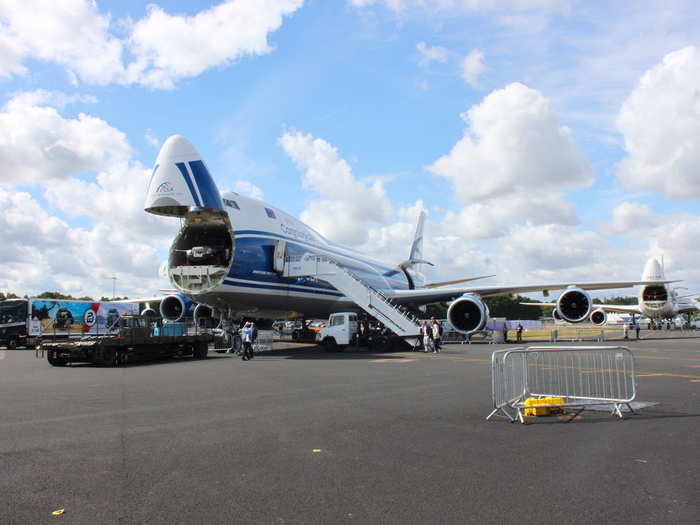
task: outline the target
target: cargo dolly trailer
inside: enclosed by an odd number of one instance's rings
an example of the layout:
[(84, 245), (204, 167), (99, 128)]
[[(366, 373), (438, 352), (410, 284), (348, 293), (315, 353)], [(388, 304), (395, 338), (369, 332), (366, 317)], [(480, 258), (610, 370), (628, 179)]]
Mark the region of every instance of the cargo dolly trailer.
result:
[(104, 366), (112, 366), (140, 360), (154, 360), (175, 357), (190, 356), (196, 359), (207, 358), (209, 343), (214, 342), (214, 336), (208, 332), (187, 335), (181, 323), (164, 323), (159, 319), (146, 316), (130, 315), (119, 318), (119, 330), (113, 335), (83, 337), (79, 340), (59, 342), (42, 342), (40, 349), (46, 352), (48, 362), (54, 366), (63, 366), (75, 363), (91, 363)]

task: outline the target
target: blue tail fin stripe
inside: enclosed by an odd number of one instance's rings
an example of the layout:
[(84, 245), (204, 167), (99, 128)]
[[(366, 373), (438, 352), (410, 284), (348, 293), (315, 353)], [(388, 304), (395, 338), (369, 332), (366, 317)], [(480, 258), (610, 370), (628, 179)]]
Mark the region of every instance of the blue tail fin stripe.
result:
[(203, 206), (207, 208), (223, 210), (224, 209), (219, 192), (205, 164), (200, 160), (189, 161), (189, 165), (197, 188), (201, 196)]
[(187, 184), (196, 206), (201, 207), (201, 203), (198, 197), (191, 179), (190, 178), (188, 171), (184, 163), (176, 163), (176, 165), (180, 171), (184, 179)]

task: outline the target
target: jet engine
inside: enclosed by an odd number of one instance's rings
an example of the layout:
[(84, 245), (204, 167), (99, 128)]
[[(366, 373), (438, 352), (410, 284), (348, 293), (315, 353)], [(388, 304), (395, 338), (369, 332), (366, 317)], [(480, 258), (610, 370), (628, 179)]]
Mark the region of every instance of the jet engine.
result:
[(596, 309), (591, 313), (590, 317), (590, 321), (594, 324), (600, 326), (605, 325), (607, 318), (607, 313), (602, 309)]
[(461, 333), (470, 334), (484, 328), (489, 318), (489, 310), (486, 304), (478, 297), (469, 295), (464, 295), (451, 303), (447, 312), (447, 319), (454, 328)]
[(194, 309), (193, 316), (195, 325), (200, 328), (216, 328), (222, 322), (218, 312), (214, 309), (204, 304), (198, 304)]
[(142, 310), (140, 315), (146, 317), (151, 318), (156, 317), (158, 316), (158, 312), (152, 308), (148, 307), (143, 310)]
[(591, 302), (590, 297), (587, 292), (579, 288), (571, 287), (564, 291), (558, 299), (556, 309), (562, 320), (572, 323), (578, 323), (588, 319), (591, 312)]
[(175, 294), (164, 297), (161, 301), (160, 308), (160, 313), (163, 319), (174, 322), (183, 320), (186, 317), (191, 317), (197, 304), (183, 295), (179, 294)]

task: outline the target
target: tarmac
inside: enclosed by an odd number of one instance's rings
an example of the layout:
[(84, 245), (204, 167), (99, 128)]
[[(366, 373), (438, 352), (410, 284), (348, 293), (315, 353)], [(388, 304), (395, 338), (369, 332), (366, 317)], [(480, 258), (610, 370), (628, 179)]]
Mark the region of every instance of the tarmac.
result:
[(420, 524), (431, 523), (699, 523), (700, 451), (700, 339), (660, 339), (627, 342), (636, 355), (638, 400), (660, 403), (622, 420), (600, 412), (586, 411), (569, 423), (560, 417), (537, 418), (528, 426), (484, 419), (491, 409), (490, 352), (515, 345), (447, 345), (441, 354), (352, 352), (327, 354), (313, 347), (286, 343), (247, 362), (228, 354), (214, 354), (205, 360), (182, 359), (112, 368), (79, 365), (56, 369), (29, 350), (0, 351), (0, 524), (51, 523), (78, 524), (353, 523)]

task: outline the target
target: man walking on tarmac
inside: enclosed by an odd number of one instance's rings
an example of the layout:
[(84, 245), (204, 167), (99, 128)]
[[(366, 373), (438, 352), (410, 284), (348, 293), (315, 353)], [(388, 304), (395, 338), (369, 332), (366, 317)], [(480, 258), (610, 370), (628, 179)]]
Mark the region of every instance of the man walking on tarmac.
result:
[(433, 353), (440, 353), (441, 348), (441, 344), (442, 328), (441, 324), (433, 317), (431, 320), (431, 325), (433, 344)]
[(254, 358), (254, 354), (252, 345), (257, 338), (257, 328), (255, 327), (253, 322), (247, 322), (241, 332), (243, 345), (243, 353), (242, 360), (249, 360)]

